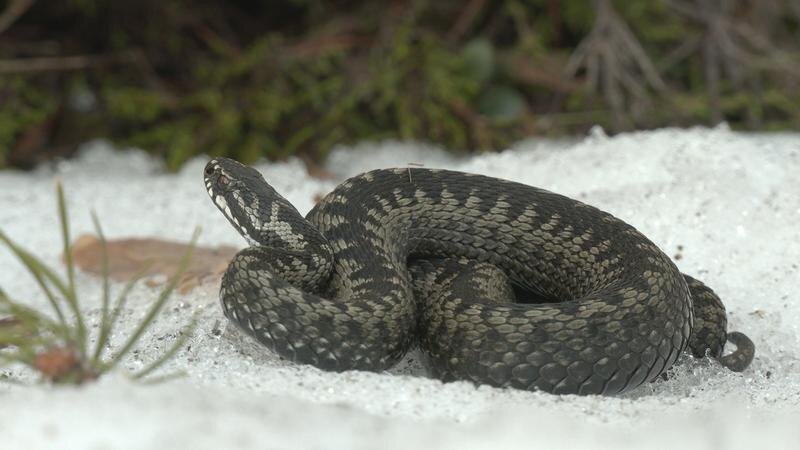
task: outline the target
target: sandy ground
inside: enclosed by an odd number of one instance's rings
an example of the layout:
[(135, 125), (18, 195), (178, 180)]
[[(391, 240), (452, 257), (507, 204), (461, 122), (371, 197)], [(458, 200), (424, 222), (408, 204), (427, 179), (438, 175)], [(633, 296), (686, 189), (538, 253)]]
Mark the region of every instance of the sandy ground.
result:
[[(313, 180), (298, 161), (258, 166), (268, 181), (303, 213), (311, 209), (314, 196), (325, 193), (348, 176), (372, 168), (418, 164), (480, 173), (511, 179), (565, 194), (602, 208), (635, 225), (675, 259), (681, 270), (704, 280), (719, 293), (727, 305), (730, 329), (747, 333), (758, 346), (752, 367), (740, 374), (729, 372), (713, 361), (684, 359), (667, 382), (660, 380), (618, 397), (561, 396), (441, 382), (425, 377), (416, 353), (387, 373), (329, 373), (283, 361), (227, 325), (217, 302), (217, 284), (206, 284), (185, 295), (176, 295), (120, 371), (83, 388), (58, 388), (37, 384), (27, 387), (0, 384), (0, 449), (316, 448), (800, 448), (800, 299), (797, 293), (800, 268), (800, 134), (743, 135), (720, 127), (714, 129), (662, 130), (607, 137), (599, 130), (575, 142), (529, 141), (501, 153), (456, 159), (435, 148), (403, 143), (366, 144), (334, 152), (327, 166), (335, 180)], [(195, 226), (202, 226), (201, 245), (227, 244), (243, 247), (244, 243), (207, 198), (202, 183), (203, 157), (190, 162), (177, 174), (165, 174), (159, 164), (139, 150), (111, 153), (105, 143), (88, 143), (79, 158), (42, 167), (32, 173), (0, 172), (0, 228), (53, 265), (59, 265), (60, 244), (55, 219), (54, 178), (64, 180), (75, 235), (92, 231), (89, 209), (95, 208), (109, 237), (153, 236), (186, 242)], [(197, 333), (163, 371), (184, 370), (186, 377), (154, 385), (131, 382), (124, 373), (145, 366), (171, 344), (194, 310), (201, 313)], [(45, 309), (45, 298), (7, 250), (0, 250), (0, 286), (19, 299)], [(141, 284), (133, 292), (121, 326), (112, 339), (112, 351), (142, 316), (158, 292)], [(79, 289), (96, 333), (101, 283), (92, 275), (78, 274)], [(37, 379), (31, 373), (12, 368), (9, 374), (31, 383)]]

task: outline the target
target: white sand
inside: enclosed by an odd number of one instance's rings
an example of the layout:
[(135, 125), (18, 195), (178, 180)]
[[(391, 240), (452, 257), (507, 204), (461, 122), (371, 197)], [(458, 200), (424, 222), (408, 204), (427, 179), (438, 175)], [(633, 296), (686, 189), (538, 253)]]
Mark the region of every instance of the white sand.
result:
[[(423, 377), (415, 353), (389, 373), (330, 373), (286, 363), (226, 325), (217, 301), (217, 286), (205, 285), (184, 296), (175, 296), (125, 366), (133, 371), (153, 360), (171, 343), (194, 310), (203, 311), (197, 334), (163, 371), (184, 370), (188, 376), (158, 385), (136, 384), (118, 372), (84, 388), (18, 387), (0, 384), (0, 449), (318, 448), (800, 448), (800, 296), (800, 134), (742, 135), (720, 127), (714, 129), (664, 130), (626, 134), (609, 139), (599, 130), (580, 142), (532, 141), (500, 153), (457, 160), (438, 150), (414, 144), (364, 144), (351, 151), (334, 151), (328, 167), (339, 179), (324, 182), (310, 178), (298, 161), (258, 166), (268, 180), (304, 213), (312, 207), (314, 195), (326, 192), (345, 177), (372, 168), (418, 163), (503, 177), (549, 189), (598, 206), (635, 225), (670, 255), (682, 254), (677, 266), (711, 285), (727, 304), (730, 329), (747, 333), (756, 343), (757, 355), (750, 369), (738, 375), (711, 361), (685, 359), (669, 381), (657, 381), (618, 398), (559, 396), (441, 382)], [(59, 176), (65, 184), (75, 236), (92, 230), (88, 209), (96, 208), (108, 237), (151, 236), (186, 241), (195, 226), (202, 226), (201, 245), (245, 244), (206, 197), (201, 179), (205, 159), (192, 160), (178, 175), (164, 174), (159, 165), (139, 150), (112, 154), (103, 143), (88, 144), (78, 159), (40, 168), (32, 173), (0, 172), (0, 228), (53, 265), (59, 265), (60, 243), (56, 225), (53, 180)], [(45, 298), (9, 252), (0, 249), (0, 285), (13, 296), (45, 309)], [(141, 285), (135, 289), (112, 344), (118, 347), (158, 292)], [(78, 274), (79, 288), (94, 326), (98, 316), (100, 284), (94, 276)], [(32, 382), (34, 375), (14, 369), (11, 374)]]

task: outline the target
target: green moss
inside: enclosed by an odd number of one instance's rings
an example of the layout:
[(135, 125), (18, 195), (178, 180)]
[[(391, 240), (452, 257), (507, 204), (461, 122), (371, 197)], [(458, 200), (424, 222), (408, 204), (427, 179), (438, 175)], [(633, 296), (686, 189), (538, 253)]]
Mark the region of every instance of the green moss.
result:
[(166, 106), (163, 97), (158, 93), (144, 88), (127, 86), (119, 87), (107, 87), (102, 94), (109, 114), (117, 120), (146, 124), (153, 122), (165, 112)]
[(0, 168), (4, 167), (11, 148), (22, 133), (31, 127), (43, 122), (54, 113), (58, 106), (57, 100), (53, 98), (45, 91), (39, 90), (36, 84), (21, 76), (0, 76), (0, 117)]

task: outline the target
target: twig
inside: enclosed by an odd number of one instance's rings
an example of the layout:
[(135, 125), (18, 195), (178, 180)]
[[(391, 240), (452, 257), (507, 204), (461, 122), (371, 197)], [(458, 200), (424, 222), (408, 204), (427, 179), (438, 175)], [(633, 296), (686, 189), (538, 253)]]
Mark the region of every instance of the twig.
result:
[(124, 52), (122, 53), (99, 55), (80, 55), (60, 57), (40, 57), (0, 60), (0, 74), (15, 73), (28, 73), (35, 72), (80, 70), (92, 67), (96, 67), (114, 64), (135, 62), (135, 55), (131, 52)]
[(479, 148), (486, 148), (490, 146), (490, 140), (487, 123), (484, 117), (474, 111), (471, 106), (459, 99), (452, 99), (449, 103), (452, 111), (456, 116), (469, 125), (471, 132), (471, 136)]
[(658, 65), (661, 71), (666, 71), (690, 56), (698, 50), (702, 44), (701, 37), (695, 36), (686, 39), (683, 43), (669, 53), (660, 61)]
[(35, 0), (12, 0), (7, 6), (0, 16), (0, 35), (6, 30), (20, 17), (31, 7)]
[(757, 87), (760, 83), (757, 78), (760, 71), (770, 70), (784, 73), (800, 79), (800, 64), (791, 60), (789, 53), (781, 50), (772, 43), (768, 36), (741, 20), (734, 18), (733, 6), (730, 1), (722, 0), (715, 1), (701, 0), (666, 0), (667, 4), (674, 10), (699, 25), (699, 31), (696, 35), (690, 36), (675, 50), (667, 57), (662, 65), (665, 69), (694, 53), (701, 53), (703, 61), (703, 72), (709, 99), (709, 105), (712, 123), (723, 121), (720, 96), (723, 77), (728, 79), (736, 88), (740, 88), (745, 84)]
[(452, 43), (459, 42), (470, 28), (472, 27), (479, 15), (486, 5), (486, 0), (471, 0), (464, 5), (454, 24), (447, 34), (447, 40)]
[[(596, 15), (593, 27), (588, 36), (581, 41), (567, 63), (565, 71), (569, 77), (575, 77), (583, 67), (586, 72), (586, 87), (592, 92), (601, 92), (603, 97), (614, 113), (614, 121), (618, 127), (625, 127), (628, 123), (625, 110), (626, 99), (631, 99), (639, 103), (645, 103), (649, 101), (647, 85), (662, 93), (667, 88), (658, 71), (629, 27), (613, 8), (609, 0), (594, 0)], [(644, 82), (639, 80), (644, 77)]]
[(518, 80), (534, 86), (542, 86), (557, 92), (566, 93), (571, 93), (578, 89), (580, 85), (572, 79), (565, 79), (561, 74), (542, 66), (541, 64), (534, 64), (529, 58), (522, 55), (513, 55), (515, 56), (502, 57), (510, 76)]
[(327, 52), (346, 50), (359, 47), (367, 47), (370, 42), (368, 39), (349, 34), (339, 34), (341, 35), (319, 36), (304, 40), (286, 49), (287, 54), (294, 58), (305, 59), (315, 57)]

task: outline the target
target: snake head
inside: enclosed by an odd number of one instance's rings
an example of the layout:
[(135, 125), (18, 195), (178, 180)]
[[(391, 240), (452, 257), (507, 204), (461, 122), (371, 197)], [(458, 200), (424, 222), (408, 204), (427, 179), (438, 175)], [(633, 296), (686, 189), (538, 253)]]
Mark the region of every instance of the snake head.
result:
[(231, 159), (219, 157), (211, 160), (207, 163), (204, 172), (204, 179), (207, 191), (214, 201), (217, 195), (227, 196), (226, 194), (248, 189), (248, 184), (252, 186), (267, 185), (261, 174), (256, 170)]
[(297, 210), (271, 186), (265, 180), (259, 171), (229, 158), (218, 157), (209, 161), (204, 170), (204, 180), (206, 189), (213, 202), (229, 221), (251, 246), (262, 246), (292, 250), (299, 250), (304, 246), (301, 237), (294, 232), (297, 225), (292, 224), (302, 223), (303, 219)]

